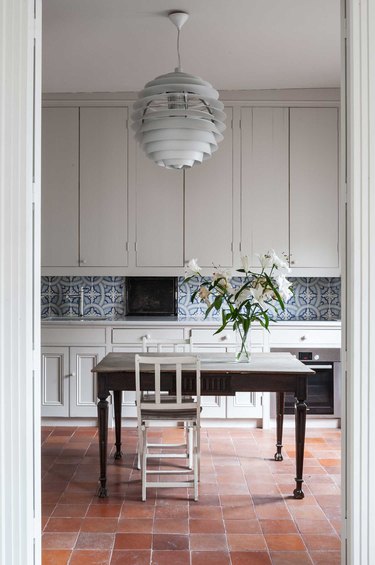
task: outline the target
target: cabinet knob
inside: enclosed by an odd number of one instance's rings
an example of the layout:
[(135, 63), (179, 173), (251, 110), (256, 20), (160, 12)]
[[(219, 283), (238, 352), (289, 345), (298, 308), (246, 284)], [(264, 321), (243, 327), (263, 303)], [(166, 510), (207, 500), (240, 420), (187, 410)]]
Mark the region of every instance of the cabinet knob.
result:
[(74, 377), (72, 378), (76, 377), (76, 373), (74, 372), (71, 373), (66, 376), (69, 377)]
[(85, 259), (80, 259), (80, 263), (83, 264), (87, 264), (87, 260)]
[(145, 339), (150, 340), (151, 339), (151, 335), (150, 334), (146, 334), (144, 337)]
[(300, 339), (302, 340), (300, 341), (305, 341), (307, 339), (305, 335), (302, 335)]
[(223, 341), (227, 341), (229, 339), (228, 335), (223, 335), (221, 339)]
[(289, 264), (294, 265), (295, 263), (295, 261), (293, 260), (289, 262), (291, 263)]

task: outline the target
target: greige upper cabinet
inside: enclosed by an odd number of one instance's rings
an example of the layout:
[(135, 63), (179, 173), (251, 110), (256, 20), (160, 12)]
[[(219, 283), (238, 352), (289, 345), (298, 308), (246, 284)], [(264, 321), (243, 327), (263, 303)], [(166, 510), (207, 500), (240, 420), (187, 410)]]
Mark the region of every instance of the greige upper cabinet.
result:
[(338, 212), (339, 208), (338, 187), (338, 108), (290, 108), (290, 242), (291, 266), (298, 269), (303, 268), (313, 269), (338, 268), (339, 264), (338, 249)]
[(128, 263), (127, 240), (128, 227), (127, 198), (128, 185), (127, 180), (128, 153), (127, 140), (127, 119), (128, 109), (124, 107), (84, 107), (79, 108), (65, 107), (45, 107), (43, 111), (42, 156), (42, 267), (126, 267)]
[(136, 143), (135, 154), (135, 189), (136, 209), (136, 267), (183, 267), (184, 263), (183, 250), (183, 172), (170, 170), (158, 166), (145, 156), (140, 146)]
[(42, 266), (55, 267), (78, 266), (79, 201), (79, 109), (71, 107), (49, 107), (43, 109), (42, 130), (42, 199), (41, 203), (42, 213), (42, 223), (41, 240), (42, 244), (41, 257)]
[(185, 172), (185, 259), (198, 258), (199, 264), (203, 267), (212, 267), (212, 265), (231, 267), (233, 262), (233, 130), (231, 126), (233, 111), (232, 107), (225, 107), (227, 128), (224, 133), (224, 138), (218, 149), (209, 160)]
[(85, 266), (127, 266), (127, 236), (128, 232), (127, 219), (127, 158), (128, 154), (127, 139), (127, 108), (121, 107), (93, 107), (80, 109), (80, 263)]
[(251, 266), (258, 267), (259, 261), (256, 255), (261, 254), (272, 248), (279, 254), (284, 253), (289, 253), (289, 175), (288, 152), (288, 108), (256, 107), (241, 107), (241, 114), (241, 253), (249, 256)]

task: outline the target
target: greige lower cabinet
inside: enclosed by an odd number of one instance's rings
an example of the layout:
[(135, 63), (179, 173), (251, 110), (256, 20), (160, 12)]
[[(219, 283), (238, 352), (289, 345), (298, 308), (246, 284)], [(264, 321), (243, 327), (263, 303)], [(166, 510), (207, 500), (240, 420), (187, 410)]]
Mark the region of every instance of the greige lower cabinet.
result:
[[(96, 418), (97, 414), (96, 379), (90, 370), (109, 352), (142, 352), (142, 338), (147, 335), (151, 340), (165, 339), (170, 340), (191, 338), (193, 352), (210, 352), (213, 356), (218, 352), (235, 353), (238, 349), (236, 333), (229, 329), (218, 334), (214, 333), (218, 325), (205, 323), (151, 322), (148, 326), (147, 321), (140, 323), (117, 325), (109, 323), (46, 323), (42, 325), (42, 360), (41, 364), (42, 386), (42, 416), (52, 418)], [(291, 322), (272, 325), (269, 333), (258, 327), (251, 328), (250, 337), (250, 347), (252, 352), (258, 352), (289, 348), (296, 349), (312, 350), (318, 347), (337, 349), (341, 344), (340, 322), (319, 322), (305, 323)], [(202, 397), (202, 418), (206, 420), (230, 420), (262, 420), (263, 425), (269, 425), (269, 394), (243, 392), (230, 397)], [(136, 415), (135, 392), (124, 392), (122, 400), (123, 410), (123, 418), (134, 424)]]
[(105, 347), (62, 347), (48, 346), (42, 348), (41, 370), (42, 384), (42, 406), (41, 411), (42, 417), (97, 417), (96, 379), (90, 370), (105, 356)]
[(42, 347), (41, 354), (41, 384), (42, 398), (41, 415), (47, 417), (69, 417), (69, 347), (52, 347)]

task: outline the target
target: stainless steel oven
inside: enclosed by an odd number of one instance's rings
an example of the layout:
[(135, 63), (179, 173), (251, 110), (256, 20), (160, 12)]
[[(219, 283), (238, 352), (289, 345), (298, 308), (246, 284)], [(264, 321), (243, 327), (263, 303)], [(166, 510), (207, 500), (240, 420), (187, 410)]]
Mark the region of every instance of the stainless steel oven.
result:
[[(340, 349), (328, 349), (323, 348), (317, 349), (302, 350), (296, 349), (275, 348), (271, 351), (287, 351), (293, 354), (306, 365), (315, 371), (315, 375), (309, 377), (307, 405), (308, 405), (308, 415), (323, 416), (327, 416), (337, 418), (341, 418), (341, 374)], [(294, 414), (294, 398), (292, 394), (285, 394), (285, 414)]]

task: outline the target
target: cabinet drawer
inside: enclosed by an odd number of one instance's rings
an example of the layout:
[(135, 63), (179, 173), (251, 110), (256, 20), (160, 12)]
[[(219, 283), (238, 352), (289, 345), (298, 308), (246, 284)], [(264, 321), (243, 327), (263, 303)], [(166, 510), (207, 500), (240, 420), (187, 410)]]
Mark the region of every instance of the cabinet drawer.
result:
[(85, 328), (69, 327), (62, 328), (56, 327), (46, 328), (42, 328), (41, 337), (41, 341), (43, 345), (67, 345), (71, 346), (78, 345), (90, 345), (105, 344), (105, 328), (90, 328), (86, 326)]
[(341, 333), (339, 329), (305, 329), (301, 328), (291, 329), (276, 328), (271, 330), (270, 339), (270, 346), (301, 347), (316, 346), (318, 345), (324, 347), (341, 347)]
[[(192, 329), (191, 332), (192, 342), (198, 344), (219, 344), (223, 345), (228, 344), (236, 344), (239, 340), (236, 332), (229, 328), (229, 329), (214, 335), (215, 329)], [(250, 341), (251, 345), (263, 345), (264, 335), (263, 329), (259, 328), (250, 329)]]
[(149, 339), (156, 340), (161, 340), (165, 339), (176, 340), (184, 338), (184, 330), (181, 328), (165, 329), (135, 328), (114, 328), (112, 331), (112, 343), (116, 344), (139, 343), (145, 335), (149, 336)]
[(224, 331), (218, 334), (214, 334), (215, 329), (192, 329), (191, 334), (192, 342), (198, 344), (223, 344), (221, 345), (230, 344), (236, 344), (236, 333), (230, 329)]

